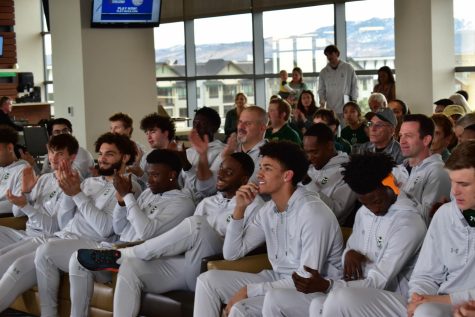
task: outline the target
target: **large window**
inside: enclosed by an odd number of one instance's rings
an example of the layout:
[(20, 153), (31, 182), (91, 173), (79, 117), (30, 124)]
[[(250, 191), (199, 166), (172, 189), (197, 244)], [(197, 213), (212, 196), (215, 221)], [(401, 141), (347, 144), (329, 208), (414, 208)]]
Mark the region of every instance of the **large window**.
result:
[[(187, 117), (186, 87), (186, 81), (170, 81), (164, 80), (162, 81), (157, 81), (157, 97), (158, 105), (165, 109), (169, 116), (174, 117)], [(186, 121), (180, 121), (177, 125), (178, 128), (182, 128), (186, 127)], [(156, 111), (157, 109), (153, 109)]]
[(252, 27), (252, 18), (251, 14), (236, 15), (221, 17), (198, 19), (194, 21), (195, 41), (195, 51), (197, 75), (209, 76), (224, 75), (234, 75), (253, 74)]
[(159, 27), (154, 29), (156, 65), (156, 77), (182, 77), (186, 76), (185, 71), (185, 51), (184, 28), (184, 22), (173, 23), (163, 24)]
[[(467, 0), (453, 0), (454, 8), (454, 23), (455, 57), (455, 65), (457, 66), (457, 70), (455, 73), (455, 81), (456, 85), (455, 90), (462, 89), (467, 91), (470, 97), (475, 95), (475, 17), (469, 8), (473, 5), (473, 1)], [(472, 100), (470, 98), (468, 103), (473, 104)]]
[(454, 34), (455, 44), (456, 66), (475, 66), (475, 16), (470, 9), (473, 5), (473, 0), (453, 0), (454, 6)]
[[(193, 109), (206, 106), (216, 109), (223, 119), (228, 111), (234, 108), (234, 98), (237, 93), (244, 92), (248, 97), (248, 103), (267, 107), (268, 99), (279, 91), (280, 81), (277, 74), (284, 68), (290, 73), (293, 68), (297, 66), (303, 69), (305, 84), (317, 95), (318, 72), (328, 63), (322, 51), (327, 45), (334, 44), (336, 37), (343, 38), (347, 34), (347, 47), (342, 47), (343, 56), (348, 56), (347, 60), (355, 66), (359, 79), (360, 95), (363, 106), (373, 88), (378, 68), (384, 65), (394, 68), (394, 0), (367, 0), (288, 9), (222, 16), (189, 20), (185, 22), (163, 24), (155, 30), (157, 92), (159, 100), (172, 116), (193, 116)], [(347, 25), (346, 29), (337, 29), (337, 25)], [(262, 34), (262, 37), (254, 38), (252, 34)], [(185, 47), (192, 49), (185, 56)]]
[(334, 43), (334, 10), (333, 5), (324, 5), (320, 6), (263, 12), (263, 22), (265, 69), (265, 73), (277, 73), (282, 69), (286, 70), (290, 73), (294, 67), (299, 66), (305, 72), (319, 72), (326, 64), (326, 60), (322, 50), (328, 45)]
[(254, 104), (254, 84), (253, 80), (241, 78), (233, 79), (228, 79), (220, 78), (222, 79), (210, 80), (197, 80), (197, 91), (199, 92), (198, 107), (208, 106), (216, 110), (220, 115), (222, 119), (222, 126), (224, 126), (224, 119), (228, 110), (234, 109), (234, 103), (235, 95), (239, 92), (243, 92), (247, 94), (249, 104)]
[(43, 13), (42, 28), (43, 29), (42, 36), (43, 40), (44, 62), (44, 80), (45, 100), (49, 103), (53, 103), (54, 101), (53, 73), (52, 62), (52, 50), (51, 35), (49, 32), (44, 14)]
[[(395, 51), (394, 28), (394, 4), (393, 0), (365, 0), (346, 3), (346, 11), (347, 61), (352, 64), (356, 71), (361, 70), (376, 70), (383, 66), (387, 66), (394, 70)], [(367, 109), (367, 100), (372, 91), (377, 79), (373, 74), (368, 75), (358, 74), (359, 102), (363, 109)]]

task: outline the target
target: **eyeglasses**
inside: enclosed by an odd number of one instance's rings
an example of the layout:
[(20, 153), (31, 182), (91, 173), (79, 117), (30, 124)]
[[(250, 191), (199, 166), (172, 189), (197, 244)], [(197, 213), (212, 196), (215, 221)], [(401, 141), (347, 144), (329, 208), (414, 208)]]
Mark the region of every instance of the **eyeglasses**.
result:
[(55, 135), (65, 134), (69, 134), (72, 132), (67, 128), (66, 128), (59, 130), (60, 129), (54, 130), (52, 131), (52, 135), (57, 136)]
[(366, 123), (366, 126), (370, 128), (373, 127), (375, 129), (379, 129), (386, 126), (390, 126), (390, 124), (384, 123), (379, 123), (381, 122), (375, 123), (374, 123), (371, 121), (370, 121)]

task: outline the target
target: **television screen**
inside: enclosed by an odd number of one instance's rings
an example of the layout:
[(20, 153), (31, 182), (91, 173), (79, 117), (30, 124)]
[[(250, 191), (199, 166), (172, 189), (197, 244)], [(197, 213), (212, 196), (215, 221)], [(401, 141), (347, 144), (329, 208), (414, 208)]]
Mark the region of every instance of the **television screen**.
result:
[(3, 36), (0, 36), (0, 56), (3, 56)]
[(159, 25), (161, 6), (161, 0), (93, 0), (92, 7), (92, 27), (155, 27)]

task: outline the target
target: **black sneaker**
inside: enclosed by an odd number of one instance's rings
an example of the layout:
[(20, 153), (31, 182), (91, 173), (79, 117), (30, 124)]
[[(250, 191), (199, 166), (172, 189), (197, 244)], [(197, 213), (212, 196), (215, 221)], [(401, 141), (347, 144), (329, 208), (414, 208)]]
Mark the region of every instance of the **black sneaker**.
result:
[(103, 270), (115, 272), (118, 272), (120, 265), (116, 262), (121, 256), (121, 252), (117, 250), (108, 250), (86, 249), (79, 249), (77, 258), (80, 264), (87, 269), (93, 271), (99, 271)]

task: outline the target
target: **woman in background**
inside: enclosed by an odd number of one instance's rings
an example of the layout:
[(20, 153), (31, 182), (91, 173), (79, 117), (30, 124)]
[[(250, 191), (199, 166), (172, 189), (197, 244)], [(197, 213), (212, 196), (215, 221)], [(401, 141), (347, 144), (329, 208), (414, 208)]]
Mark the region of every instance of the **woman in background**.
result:
[(295, 98), (298, 99), (303, 90), (308, 90), (308, 89), (307, 85), (303, 82), (303, 73), (301, 68), (297, 67), (295, 67), (292, 71), (292, 81), (289, 83), (290, 89), (291, 87), (294, 91)]
[(293, 113), (292, 124), (299, 130), (304, 134), (306, 130), (313, 124), (313, 118), (317, 110), (318, 110), (313, 92), (309, 90), (303, 90), (300, 95), (298, 101), (297, 106)]
[(395, 82), (395, 80), (390, 68), (387, 66), (382, 66), (378, 71), (378, 84), (375, 85), (373, 91), (374, 92), (382, 93), (386, 98), (388, 102), (392, 100), (396, 99)]
[(231, 110), (226, 113), (225, 124), (224, 128), (225, 132), (226, 140), (229, 136), (229, 135), (237, 131), (237, 123), (240, 115), (244, 108), (247, 107), (247, 97), (244, 92), (240, 92), (236, 94), (235, 99), (235, 108)]

